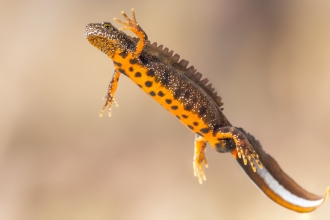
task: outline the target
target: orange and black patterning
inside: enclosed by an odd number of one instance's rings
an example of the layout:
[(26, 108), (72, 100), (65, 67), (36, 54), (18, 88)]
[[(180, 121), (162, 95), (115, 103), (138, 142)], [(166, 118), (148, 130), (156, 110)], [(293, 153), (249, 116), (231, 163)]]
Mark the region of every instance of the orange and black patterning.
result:
[[(249, 134), (242, 129), (233, 127), (222, 112), (222, 103), (220, 98), (206, 79), (201, 80), (202, 76), (192, 65), (188, 68), (188, 61), (182, 59), (167, 48), (155, 43), (150, 44), (146, 34), (136, 21), (134, 10), (132, 8), (132, 20), (123, 11), (122, 13), (126, 21), (115, 20), (125, 26), (121, 30), (131, 30), (139, 38), (132, 38), (116, 28), (109, 22), (88, 24), (85, 28), (85, 36), (89, 42), (110, 57), (114, 61), (115, 70), (105, 98), (106, 101), (101, 111), (101, 116), (107, 107), (110, 116), (112, 104), (117, 104), (113, 98), (118, 84), (120, 73), (128, 77), (150, 96), (175, 116), (186, 126), (195, 133), (195, 153), (193, 161), (194, 174), (198, 177), (200, 183), (206, 180), (204, 166), (209, 166), (205, 157), (205, 149), (207, 141), (218, 153), (231, 152), (247, 174), (262, 191), (272, 200), (285, 207), (298, 212), (310, 212), (320, 206), (326, 199), (330, 189), (328, 188), (324, 197), (317, 196), (307, 192), (299, 186), (282, 171), (274, 159), (263, 151), (260, 144)], [(249, 162), (249, 166), (244, 166)]]

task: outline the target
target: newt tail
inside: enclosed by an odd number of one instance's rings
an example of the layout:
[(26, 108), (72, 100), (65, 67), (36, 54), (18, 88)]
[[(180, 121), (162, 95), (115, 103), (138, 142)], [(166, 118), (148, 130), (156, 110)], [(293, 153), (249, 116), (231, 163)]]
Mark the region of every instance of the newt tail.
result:
[[(265, 194), (267, 196), (275, 202), (289, 209), (299, 212), (303, 213), (308, 212), (312, 212), (324, 203), (330, 193), (330, 187), (327, 188), (324, 196), (318, 196), (308, 192), (300, 186), (285, 173), (283, 171), (275, 160), (268, 154), (262, 149), (260, 142), (256, 140), (253, 136), (248, 133), (241, 128), (238, 128), (247, 138), (251, 144), (258, 154), (260, 159), (264, 165), (263, 169), (257, 169), (257, 172), (253, 172), (249, 167), (245, 166), (237, 156), (237, 152), (235, 150), (231, 152), (234, 157), (246, 173), (251, 179)], [(228, 141), (227, 144), (231, 144)]]
[(195, 134), (195, 152), (193, 162), (194, 175), (198, 177), (200, 183), (206, 180), (204, 169), (208, 164), (205, 155), (205, 150), (207, 141), (213, 149), (221, 153), (231, 152), (246, 173), (251, 179), (270, 199), (287, 208), (299, 212), (310, 212), (323, 204), (330, 192), (330, 188), (328, 188), (324, 197), (317, 196), (304, 190), (282, 171), (274, 159), (263, 151), (259, 142), (255, 140), (253, 136), (247, 133), (242, 129), (232, 126), (223, 113), (222, 103), (221, 99), (214, 90), (212, 84), (208, 84), (208, 79), (202, 79), (202, 75), (192, 66), (188, 68), (188, 61), (181, 59), (178, 54), (173, 55), (173, 51), (148, 41), (148, 36), (136, 21), (134, 10), (132, 8), (132, 20), (123, 11), (122, 14), (126, 21), (114, 20), (125, 26), (121, 30), (130, 30), (139, 38), (132, 38), (116, 28), (109, 22), (88, 24), (85, 28), (85, 36), (89, 42), (113, 60), (115, 70), (106, 95), (106, 100), (101, 111), (101, 117), (106, 107), (110, 117), (112, 104), (118, 105), (114, 99), (120, 75), (126, 75), (146, 93), (176, 117)]

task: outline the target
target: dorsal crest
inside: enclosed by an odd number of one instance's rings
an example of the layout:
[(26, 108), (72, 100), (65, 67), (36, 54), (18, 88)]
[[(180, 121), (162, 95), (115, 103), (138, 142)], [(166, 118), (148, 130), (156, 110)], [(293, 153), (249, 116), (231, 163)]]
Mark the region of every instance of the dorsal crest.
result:
[[(206, 78), (202, 79), (202, 74), (196, 70), (193, 66), (188, 67), (189, 62), (187, 60), (181, 59), (180, 61), (180, 56), (177, 54), (173, 54), (175, 53), (171, 50), (170, 52), (168, 48), (163, 48), (163, 45), (159, 45), (155, 42), (151, 44), (149, 41), (146, 45), (145, 49), (149, 52), (156, 55), (166, 63), (172, 66), (177, 70), (186, 76), (191, 80), (202, 88), (212, 99), (217, 105), (219, 107), (220, 107), (224, 104), (221, 102), (221, 97), (217, 95), (217, 93), (214, 88), (213, 88), (211, 83), (208, 84), (209, 80)], [(133, 41), (138, 43), (139, 39), (134, 37)]]

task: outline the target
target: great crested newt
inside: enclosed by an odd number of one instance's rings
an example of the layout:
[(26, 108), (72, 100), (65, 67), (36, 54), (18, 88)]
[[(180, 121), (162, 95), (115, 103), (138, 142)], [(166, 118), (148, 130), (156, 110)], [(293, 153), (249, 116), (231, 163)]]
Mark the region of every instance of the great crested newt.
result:
[[(255, 184), (271, 199), (277, 203), (289, 209), (299, 212), (311, 212), (324, 203), (330, 192), (330, 187), (328, 187), (324, 196), (319, 196), (309, 193), (298, 185), (288, 176), (283, 172), (277, 163), (271, 156), (264, 152), (259, 142), (251, 135), (240, 128), (232, 126), (223, 113), (221, 98), (216, 93), (206, 78), (202, 79), (202, 75), (192, 66), (188, 67), (188, 61), (181, 59), (179, 55), (160, 45), (150, 43), (146, 34), (136, 20), (134, 11), (132, 8), (132, 20), (123, 11), (122, 14), (126, 21), (114, 20), (125, 26), (119, 30), (109, 22), (87, 24), (84, 34), (90, 43), (100, 50), (113, 60), (115, 70), (109, 85), (104, 105), (99, 116), (102, 116), (107, 106), (110, 117), (112, 104), (117, 105), (114, 96), (118, 84), (119, 76), (122, 74), (127, 76), (145, 92), (176, 117), (195, 134), (195, 152), (193, 162), (194, 175), (198, 177), (200, 183), (206, 180), (204, 169), (208, 164), (205, 155), (206, 142), (211, 145), (213, 149), (221, 153), (230, 152)], [(120, 30), (131, 30), (138, 38), (130, 37)], [(251, 166), (246, 166), (247, 162)]]

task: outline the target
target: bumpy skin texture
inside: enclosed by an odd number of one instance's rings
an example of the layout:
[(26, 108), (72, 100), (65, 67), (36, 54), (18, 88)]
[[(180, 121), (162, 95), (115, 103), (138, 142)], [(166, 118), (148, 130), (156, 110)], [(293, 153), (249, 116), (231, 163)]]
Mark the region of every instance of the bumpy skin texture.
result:
[[(148, 37), (136, 21), (135, 14), (132, 9), (132, 19), (122, 12), (127, 22), (114, 19), (124, 25), (124, 30), (130, 30), (138, 36), (138, 38), (132, 38), (116, 28), (109, 22), (89, 24), (85, 29), (85, 36), (89, 42), (107, 55), (114, 62), (115, 70), (106, 95), (106, 101), (101, 112), (101, 116), (108, 106), (110, 116), (112, 103), (116, 104), (114, 97), (120, 75), (123, 74), (127, 76), (145, 92), (175, 116), (186, 126), (196, 134), (195, 141), (195, 154), (193, 162), (194, 173), (201, 183), (206, 180), (203, 166), (209, 166), (205, 157), (205, 149), (207, 141), (218, 153), (231, 152), (235, 158), (242, 158), (239, 163), (248, 175), (265, 194), (280, 205), (298, 212), (308, 212), (314, 210), (324, 202), (330, 190), (328, 189), (324, 197), (316, 196), (305, 191), (291, 180), (279, 167), (275, 160), (263, 151), (259, 143), (250, 135), (243, 130), (233, 127), (223, 114), (221, 108), (222, 104), (220, 98), (206, 79), (201, 80), (202, 75), (192, 67), (187, 68), (188, 60), (179, 60), (179, 56), (166, 48), (148, 42)], [(266, 165), (263, 170), (261, 162)], [(244, 166), (249, 162), (250, 166)]]

